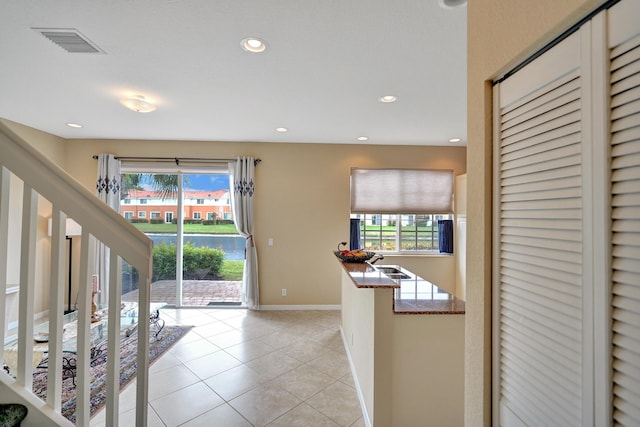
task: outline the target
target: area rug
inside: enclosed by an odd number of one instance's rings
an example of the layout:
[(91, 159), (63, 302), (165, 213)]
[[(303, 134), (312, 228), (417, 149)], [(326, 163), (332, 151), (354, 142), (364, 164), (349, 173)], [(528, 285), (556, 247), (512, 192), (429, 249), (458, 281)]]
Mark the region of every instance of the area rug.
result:
[[(90, 415), (92, 416), (106, 404), (107, 383), (106, 385), (107, 363), (106, 354), (97, 357), (91, 362), (90, 373), (90, 400), (91, 404)], [(136, 361), (137, 355), (137, 329), (128, 338), (124, 333), (121, 335), (120, 390), (128, 384), (135, 378), (137, 365)], [(192, 326), (166, 326), (160, 333), (157, 339), (152, 338), (149, 345), (150, 349), (149, 361), (150, 365), (189, 331)], [(61, 414), (75, 424), (76, 389), (71, 374), (63, 374)], [(46, 401), (47, 387), (47, 368), (35, 368), (33, 376), (33, 392), (42, 399)], [(74, 359), (75, 355), (71, 353), (64, 353), (64, 357)], [(46, 365), (44, 359), (42, 365)]]

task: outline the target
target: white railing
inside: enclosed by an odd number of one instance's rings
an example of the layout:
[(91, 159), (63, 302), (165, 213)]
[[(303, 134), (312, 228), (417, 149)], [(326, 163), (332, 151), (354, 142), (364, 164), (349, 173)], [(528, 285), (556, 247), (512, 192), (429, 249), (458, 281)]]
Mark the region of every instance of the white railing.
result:
[[(20, 247), (17, 349), (17, 368), (14, 379), (4, 371), (0, 372), (0, 399), (5, 404), (12, 397), (29, 408), (28, 425), (44, 425), (42, 419), (53, 425), (73, 425), (61, 415), (63, 300), (66, 287), (65, 270), (66, 261), (65, 240), (66, 218), (71, 217), (82, 227), (78, 303), (76, 391), (76, 425), (88, 426), (90, 415), (90, 364), (91, 286), (93, 242), (98, 240), (110, 249), (110, 265), (108, 305), (108, 332), (106, 425), (118, 426), (121, 281), (121, 261), (125, 260), (139, 272), (139, 319), (149, 319), (151, 263), (152, 241), (102, 202), (73, 178), (0, 122), (0, 284), (8, 288), (8, 260), (17, 258), (13, 250)], [(45, 403), (32, 394), (35, 299), (37, 289), (48, 288), (50, 293), (48, 308), (49, 325), (47, 397)], [(136, 426), (147, 426), (149, 329), (141, 326), (138, 331), (136, 417)], [(48, 210), (50, 205), (52, 227), (50, 258), (41, 250), (43, 234), (43, 210)], [(36, 272), (48, 266), (50, 271), (45, 277), (49, 284), (36, 283)], [(7, 294), (0, 289), (0, 309), (7, 314)], [(0, 344), (5, 342), (5, 315), (0, 317)], [(17, 233), (13, 229), (16, 217), (21, 219), (21, 232)], [(15, 193), (16, 183), (22, 183), (22, 195)], [(0, 362), (4, 361), (4, 348), (0, 345)], [(19, 234), (18, 240), (9, 238)]]

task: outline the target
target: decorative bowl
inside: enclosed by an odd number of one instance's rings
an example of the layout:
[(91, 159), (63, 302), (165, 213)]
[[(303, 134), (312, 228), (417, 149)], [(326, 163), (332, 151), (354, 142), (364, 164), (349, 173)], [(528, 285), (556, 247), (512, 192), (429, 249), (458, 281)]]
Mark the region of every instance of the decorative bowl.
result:
[(342, 262), (351, 263), (363, 263), (375, 256), (375, 252), (369, 251), (361, 251), (361, 256), (346, 255), (342, 255), (340, 251), (334, 251), (335, 256), (339, 258)]

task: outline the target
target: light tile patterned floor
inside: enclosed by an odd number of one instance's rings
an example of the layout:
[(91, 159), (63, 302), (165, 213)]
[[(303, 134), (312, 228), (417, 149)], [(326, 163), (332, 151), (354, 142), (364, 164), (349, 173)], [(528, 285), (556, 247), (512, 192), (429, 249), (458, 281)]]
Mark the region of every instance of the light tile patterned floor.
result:
[[(263, 426), (280, 427), (349, 426), (360, 427), (365, 426), (339, 329), (340, 311), (250, 311), (243, 309), (162, 309), (161, 316), (170, 324), (194, 325), (193, 329), (150, 367), (149, 410), (149, 426), (170, 427), (218, 426), (231, 427)], [(120, 426), (133, 426), (135, 418), (135, 381), (120, 394)], [(92, 419), (91, 426), (104, 426), (104, 412), (100, 412)]]

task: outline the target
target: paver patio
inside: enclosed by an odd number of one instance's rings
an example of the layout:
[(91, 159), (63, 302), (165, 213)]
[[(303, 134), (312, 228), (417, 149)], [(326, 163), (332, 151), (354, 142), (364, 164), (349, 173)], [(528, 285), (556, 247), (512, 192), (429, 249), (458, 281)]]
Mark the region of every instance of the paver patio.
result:
[[(242, 282), (238, 281), (191, 280), (183, 280), (183, 289), (182, 306), (207, 306), (217, 304), (224, 305), (241, 302)], [(151, 283), (151, 302), (165, 302), (170, 305), (175, 305), (176, 301), (176, 284), (175, 280), (162, 280)], [(138, 302), (138, 290), (135, 290), (122, 295), (122, 302)]]

